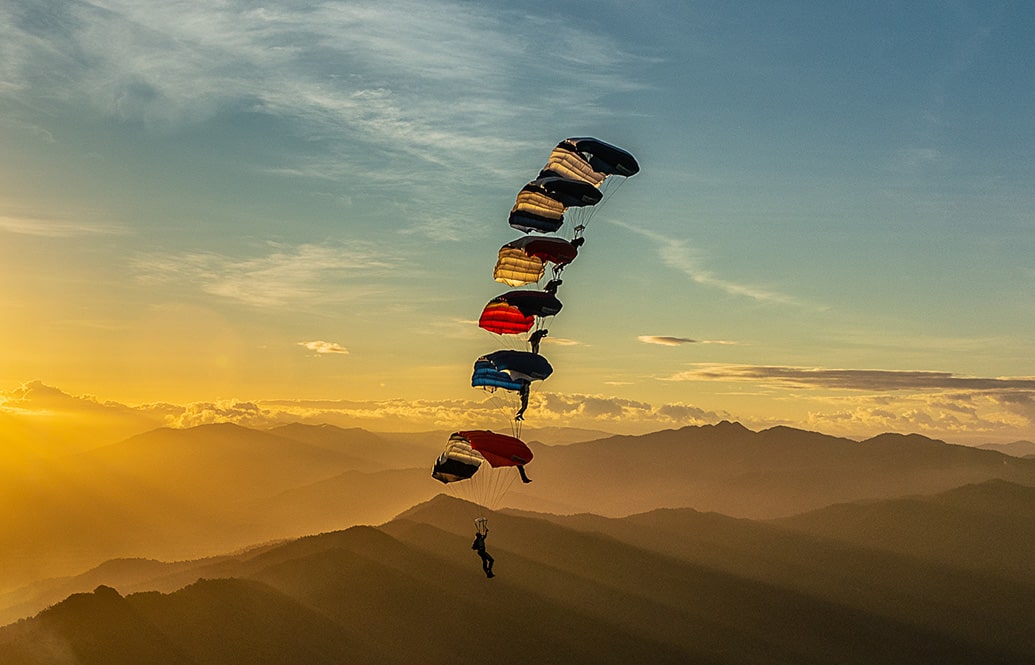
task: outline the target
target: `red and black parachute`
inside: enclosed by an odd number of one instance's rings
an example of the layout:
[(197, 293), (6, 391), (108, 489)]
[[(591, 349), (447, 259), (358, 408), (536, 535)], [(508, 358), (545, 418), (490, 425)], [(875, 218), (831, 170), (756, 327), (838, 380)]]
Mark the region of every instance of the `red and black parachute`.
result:
[(554, 294), (542, 291), (522, 290), (514, 290), (493, 298), (485, 307), (479, 319), (479, 327), (498, 334), (517, 334), (528, 332), (538, 320), (555, 315), (561, 310), (562, 304)]

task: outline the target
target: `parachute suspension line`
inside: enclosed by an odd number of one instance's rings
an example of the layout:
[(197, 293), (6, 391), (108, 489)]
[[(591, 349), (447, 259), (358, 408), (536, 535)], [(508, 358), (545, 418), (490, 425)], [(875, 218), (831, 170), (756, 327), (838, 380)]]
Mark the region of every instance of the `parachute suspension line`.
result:
[(579, 223), (575, 225), (572, 239), (581, 238), (584, 232), (598, 209), (603, 207), (625, 182), (628, 178), (623, 178), (612, 184), (613, 178), (608, 177), (601, 186), (600, 188), (603, 193), (603, 197), (599, 202), (592, 206), (587, 206), (576, 212), (574, 216), (578, 218)]
[(489, 484), (486, 494), (485, 505), (491, 510), (496, 510), (503, 497), (513, 482), (514, 470), (508, 467), (492, 468), (492, 472), (488, 474), (489, 478)]
[(505, 348), (513, 350), (523, 350), (527, 345), (524, 338), (519, 335), (514, 335), (506, 334), (502, 335), (492, 331), (479, 328), (486, 334)]

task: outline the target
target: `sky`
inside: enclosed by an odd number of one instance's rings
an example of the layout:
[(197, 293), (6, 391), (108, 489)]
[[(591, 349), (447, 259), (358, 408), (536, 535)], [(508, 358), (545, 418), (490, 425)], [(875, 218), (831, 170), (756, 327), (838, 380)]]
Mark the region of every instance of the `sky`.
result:
[(400, 431), (509, 424), (509, 416), (469, 384), (473, 360), (506, 344), (474, 323), (486, 301), (507, 289), (490, 278), (498, 248), (522, 234), (506, 225), (517, 191), (536, 176), (556, 142), (571, 136), (593, 136), (633, 152), (642, 167), (593, 212), (579, 258), (565, 272), (559, 313), (542, 348), (555, 373), (534, 392), (527, 426), (572, 426), (633, 433), (734, 419), (753, 429), (784, 425), (859, 438), (887, 431), (916, 432), (963, 444), (1035, 438), (1035, 43), (1035, 5), (997, 0), (901, 2), (496, 1), (386, 0), (321, 2), (0, 0), (0, 425), (53, 422), (88, 433), (84, 418), (177, 426), (225, 420), (257, 425), (300, 419)]

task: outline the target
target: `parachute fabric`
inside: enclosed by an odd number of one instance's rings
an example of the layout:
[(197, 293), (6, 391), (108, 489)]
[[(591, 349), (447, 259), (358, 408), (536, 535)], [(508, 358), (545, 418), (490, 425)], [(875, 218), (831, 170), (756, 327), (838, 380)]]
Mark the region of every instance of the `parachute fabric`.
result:
[(536, 236), (528, 235), (505, 244), (499, 251), (497, 262), (493, 272), (493, 279), (511, 286), (521, 286), (539, 282), (543, 277), (547, 263), (553, 263), (555, 276), (578, 256), (578, 248), (563, 238), (548, 236)]
[(517, 290), (500, 295), (489, 302), (483, 310), (479, 320), (479, 327), (498, 334), (519, 334), (529, 331), (535, 323), (536, 319), (555, 315), (561, 310), (562, 304), (553, 294), (541, 291)]
[(508, 467), (522, 466), (532, 460), (533, 454), (526, 444), (518, 438), (485, 430), (458, 431), (452, 434), (434, 466), (432, 476), (447, 486), (451, 493), (489, 509), (494, 509), (515, 479), (515, 475)]

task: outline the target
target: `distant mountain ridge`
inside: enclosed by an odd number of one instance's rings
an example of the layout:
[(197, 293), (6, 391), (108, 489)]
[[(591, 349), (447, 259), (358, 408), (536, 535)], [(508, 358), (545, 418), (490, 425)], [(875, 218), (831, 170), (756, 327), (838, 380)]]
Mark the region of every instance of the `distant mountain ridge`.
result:
[(983, 449), (992, 450), (1016, 457), (1030, 457), (1035, 456), (1035, 442), (1024, 440), (1014, 441), (1015, 442), (995, 444), (997, 443), (979, 445), (978, 447)]
[(592, 512), (603, 515), (620, 516), (661, 507), (688, 507), (730, 515), (764, 519), (790, 515), (832, 504), (862, 499), (933, 493), (994, 478), (1035, 486), (1035, 465), (1031, 460), (1008, 457), (993, 451), (954, 445), (917, 435), (884, 434), (861, 442), (782, 426), (755, 432), (737, 423), (723, 423), (663, 431), (641, 436), (620, 436), (541, 451), (533, 447), (537, 455), (528, 472), (538, 484), (520, 487), (507, 501), (511, 506), (546, 512)]

